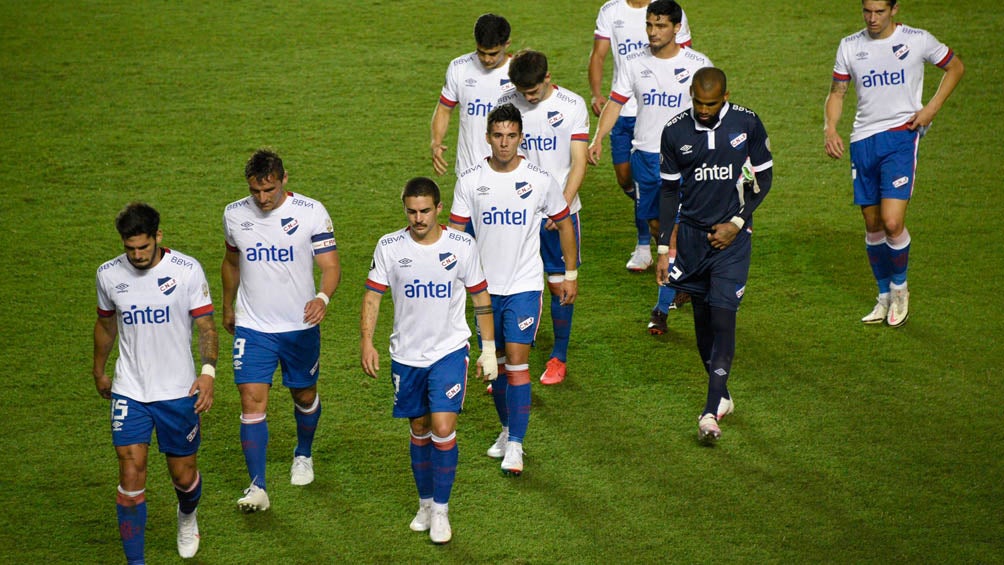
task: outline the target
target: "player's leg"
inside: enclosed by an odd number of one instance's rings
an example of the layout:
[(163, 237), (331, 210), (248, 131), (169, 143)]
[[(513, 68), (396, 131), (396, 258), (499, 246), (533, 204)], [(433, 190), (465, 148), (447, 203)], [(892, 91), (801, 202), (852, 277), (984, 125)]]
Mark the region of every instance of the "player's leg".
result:
[(428, 403), (431, 414), (432, 441), (433, 501), (431, 509), (430, 538), (434, 543), (442, 544), (450, 541), (452, 533), (448, 515), (448, 505), (455, 480), (459, 454), (456, 437), (456, 427), (458, 415), (462, 409), (466, 391), (467, 372), (469, 363), (469, 347), (465, 346), (434, 363), (429, 372)]
[[(541, 225), (541, 253), (547, 278), (547, 284), (550, 296), (550, 310), (554, 339), (554, 344), (544, 372), (540, 378), (541, 383), (547, 385), (559, 384), (565, 379), (568, 347), (569, 345), (575, 304), (561, 304), (561, 285), (564, 280), (565, 262), (560, 249), (560, 238), (556, 229), (545, 229), (546, 221)], [(581, 249), (581, 238), (579, 213), (571, 214), (571, 220), (577, 243), (577, 249)], [(576, 262), (577, 266), (581, 265), (581, 254)]]
[(153, 419), (144, 404), (113, 393), (112, 399), (111, 422), (113, 444), (117, 455), (119, 470), (119, 483), (117, 488), (116, 507), (120, 536), (124, 553), (128, 563), (144, 563), (145, 532), (147, 516), (145, 489), (147, 473), (148, 450), (153, 428)]
[(880, 190), (881, 176), (875, 136), (851, 143), (850, 155), (854, 193), (854, 203), (860, 206), (865, 225), (865, 233), (866, 251), (870, 266), (878, 288), (878, 294), (875, 305), (871, 311), (860, 320), (864, 323), (869, 324), (881, 323), (886, 319), (890, 297), (890, 287), (892, 266), (881, 216), (880, 205)]
[[(507, 401), (508, 383), (507, 378), (498, 378), (491, 383), (493, 401), (501, 426), (501, 430), (496, 440), (488, 450), (487, 455), (493, 458), (500, 458), (504, 456), (509, 434), (509, 414)], [(494, 315), (494, 332), (496, 347), (499, 356), (497, 360), (500, 369), (504, 368), (506, 362), (505, 349), (505, 335), (504, 320), (506, 316), (505, 310), (508, 306), (507, 297), (492, 294), (491, 299)]]
[(658, 233), (658, 191), (661, 186), (661, 181), (659, 177), (659, 154), (639, 151), (633, 151), (630, 155), (630, 164), (633, 181), (636, 188), (635, 219), (637, 228), (639, 233), (637, 246), (626, 266), (630, 271), (639, 272), (647, 270), (652, 263), (651, 241), (654, 233)]
[(529, 355), (531, 347), (535, 340), (542, 308), (542, 292), (533, 291), (520, 293), (506, 297), (507, 301), (504, 322), (506, 362), (504, 366), (508, 390), (506, 400), (509, 417), (509, 435), (505, 454), (501, 466), (506, 474), (519, 475), (523, 468), (522, 456), (523, 452), (522, 445), (528, 429), (531, 407), (531, 386), (529, 368)]
[(251, 483), (238, 500), (238, 506), (245, 512), (265, 511), (270, 505), (266, 489), (266, 459), (269, 431), (266, 415), (269, 391), (272, 383), (272, 377), (279, 360), (278, 352), (279, 346), (275, 334), (268, 334), (237, 326), (235, 333), (233, 353), (234, 378), (238, 388), (241, 403), (240, 428), (240, 441)]
[(283, 383), (290, 391), (294, 404), (294, 416), (297, 426), (297, 444), (290, 473), (291, 484), (300, 486), (310, 484), (314, 479), (314, 472), (312, 456), (312, 447), (317, 427), (322, 411), (322, 405), (316, 388), (320, 373), (319, 363), (320, 357), (320, 329), (318, 325), (305, 330), (281, 334), (284, 345), (280, 352), (280, 365), (282, 369)]
[(897, 327), (905, 323), (909, 315), (909, 293), (907, 285), (907, 274), (911, 237), (905, 225), (906, 209), (914, 187), (917, 156), (920, 134), (906, 130), (883, 133), (881, 140), (888, 144), (886, 156), (882, 163), (881, 198), (881, 213), (891, 269), (890, 296), (890, 306), (886, 321), (890, 326)]
[(153, 404), (151, 410), (154, 417), (159, 449), (166, 457), (168, 470), (173, 484), (178, 502), (177, 513), (177, 548), (180, 556), (184, 558), (193, 557), (198, 551), (200, 538), (197, 521), (197, 509), (202, 493), (202, 480), (197, 465), (197, 452), (201, 444), (201, 418), (195, 411), (195, 397), (184, 397), (178, 399), (158, 402)]
[(419, 499), (419, 508), (409, 526), (412, 531), (428, 531), (430, 527), (433, 492), (432, 457), (432, 431), (428, 403), (428, 368), (413, 367), (391, 360), (391, 382), (393, 386), (393, 409), (392, 413), (395, 418), (409, 418), (409, 452), (410, 464)]
[(637, 234), (637, 241), (636, 246), (626, 266), (629, 271), (646, 270), (644, 250), (648, 250), (651, 259), (650, 243), (651, 238), (647, 222), (638, 218), (635, 209), (637, 205), (637, 189), (632, 175), (630, 158), (631, 154), (634, 126), (636, 118), (623, 116), (618, 118), (610, 134), (610, 149), (613, 166), (618, 184), (626, 196), (630, 198), (633, 206), (632, 215)]

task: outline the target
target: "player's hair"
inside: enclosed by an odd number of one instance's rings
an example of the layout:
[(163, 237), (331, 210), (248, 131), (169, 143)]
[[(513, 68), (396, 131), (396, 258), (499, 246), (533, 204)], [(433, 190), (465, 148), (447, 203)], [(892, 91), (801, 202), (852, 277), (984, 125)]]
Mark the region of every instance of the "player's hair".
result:
[(503, 45), (509, 41), (510, 34), (511, 30), (510, 25), (504, 17), (489, 13), (480, 16), (477, 21), (474, 28), (474, 37), (477, 45), (486, 48), (491, 48)]
[(646, 15), (667, 16), (674, 25), (682, 22), (682, 9), (678, 3), (673, 0), (654, 0), (647, 6)]
[(406, 198), (415, 197), (431, 196), (436, 206), (440, 205), (441, 199), (440, 189), (435, 181), (427, 177), (416, 177), (411, 179), (406, 183), (402, 193), (402, 203)]
[(510, 62), (508, 74), (511, 81), (516, 87), (523, 88), (531, 88), (543, 82), (548, 72), (548, 64), (546, 56), (541, 52), (528, 49), (523, 49), (516, 53)]
[(160, 215), (154, 208), (142, 202), (130, 202), (117, 216), (115, 222), (116, 228), (123, 240), (138, 235), (146, 235), (155, 237), (159, 228)]
[(276, 180), (281, 181), (285, 176), (285, 172), (282, 160), (275, 151), (267, 148), (260, 148), (253, 153), (246, 163), (245, 168), (245, 178), (249, 179), (253, 178), (259, 181), (263, 181), (271, 176)]
[[(888, 5), (890, 9), (895, 7), (897, 3), (897, 0), (882, 0), (880, 1), (885, 1)], [(862, 5), (867, 1), (869, 0), (862, 0)]]
[(523, 123), (520, 111), (511, 103), (506, 103), (495, 107), (487, 116), (487, 125), (486, 132), (490, 133), (493, 124), (507, 122), (512, 122), (517, 124), (520, 132), (522, 132)]
[(722, 94), (728, 92), (726, 75), (721, 69), (714, 67), (704, 67), (695, 72), (693, 77), (692, 84), (700, 87), (704, 91), (709, 93), (714, 92), (716, 88), (720, 87)]

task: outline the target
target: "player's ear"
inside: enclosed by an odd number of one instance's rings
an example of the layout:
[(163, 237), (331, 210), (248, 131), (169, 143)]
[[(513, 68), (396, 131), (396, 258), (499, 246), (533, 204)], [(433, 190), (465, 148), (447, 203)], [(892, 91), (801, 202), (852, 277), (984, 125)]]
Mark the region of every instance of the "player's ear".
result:
[(728, 91), (726, 91), (723, 98), (724, 101), (728, 101), (729, 100), (730, 92)]
[(155, 236), (155, 244), (160, 245), (163, 236), (162, 231), (158, 229)]

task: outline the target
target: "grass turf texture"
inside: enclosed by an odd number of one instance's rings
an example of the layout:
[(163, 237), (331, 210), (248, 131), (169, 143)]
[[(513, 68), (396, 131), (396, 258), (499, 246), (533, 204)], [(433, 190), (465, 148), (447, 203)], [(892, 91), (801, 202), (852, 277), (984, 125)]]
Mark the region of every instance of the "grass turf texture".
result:
[[(655, 295), (650, 275), (629, 275), (622, 267), (633, 244), (629, 204), (616, 187), (608, 161), (588, 171), (583, 187), (583, 265), (567, 383), (552, 389), (536, 386), (525, 477), (506, 481), (483, 452), (498, 433), (494, 409), (473, 380), (459, 428), (460, 466), (451, 506), (454, 540), (442, 548), (406, 528), (417, 503), (408, 464), (407, 425), (390, 417), (391, 388), (386, 378), (373, 382), (358, 369), (357, 322), (363, 283), (376, 237), (405, 223), (397, 196), (407, 177), (429, 174), (428, 124), (448, 60), (473, 48), (471, 29), (478, 14), (495, 9), (513, 23), (513, 50), (530, 46), (549, 54), (554, 81), (588, 98), (586, 64), (598, 2), (435, 3), (404, 1), (211, 4), (188, 2), (0, 2), (0, 138), (2, 187), (0, 332), (7, 377), (2, 390), (0, 556), (6, 562), (114, 563), (122, 559), (114, 512), (116, 464), (109, 437), (107, 403), (97, 398), (90, 376), (95, 267), (122, 251), (111, 221), (127, 200), (145, 199), (161, 211), (166, 243), (201, 260), (220, 308), (221, 208), (247, 192), (241, 175), (244, 159), (260, 144), (278, 148), (290, 172), (290, 188), (326, 202), (335, 224), (345, 274), (324, 323), (321, 393), (325, 408), (315, 447), (316, 483), (301, 489), (287, 484), (295, 437), (290, 396), (278, 387), (271, 396), (269, 482), (273, 508), (261, 515), (243, 516), (233, 503), (248, 483), (238, 439), (239, 399), (228, 368), (229, 335), (222, 331), (215, 406), (203, 419), (200, 563), (416, 562), (421, 561), (529, 563), (746, 561), (755, 562), (1002, 562), (1001, 365), (999, 334), (1004, 254), (997, 243), (1002, 217), (996, 204), (1001, 156), (995, 125), (1002, 122), (1001, 65), (1003, 14), (992, 1), (903, 2), (899, 21), (930, 30), (963, 58), (968, 73), (921, 145), (918, 187), (906, 221), (913, 236), (911, 320), (902, 329), (863, 327), (857, 322), (875, 298), (845, 160), (833, 163), (822, 153), (822, 105), (838, 40), (862, 27), (857, 2), (699, 2), (688, 6), (696, 45), (729, 74), (732, 99), (759, 112), (771, 136), (775, 159), (775, 188), (757, 215), (753, 267), (739, 323), (732, 389), (738, 412), (723, 422), (723, 440), (712, 450), (696, 445), (696, 416), (704, 402), (705, 380), (694, 349), (689, 306), (670, 317), (671, 333), (654, 339), (643, 331)], [(147, 555), (150, 563), (175, 562), (175, 503), (163, 460), (153, 447), (149, 464)], [(547, 316), (530, 362), (534, 378), (542, 371), (552, 340)], [(377, 345), (385, 351), (391, 313), (385, 300)], [(928, 67), (926, 101), (942, 73)], [(847, 135), (854, 111), (848, 100), (841, 129)], [(453, 176), (439, 178), (449, 207)], [(446, 143), (455, 156), (456, 115)]]

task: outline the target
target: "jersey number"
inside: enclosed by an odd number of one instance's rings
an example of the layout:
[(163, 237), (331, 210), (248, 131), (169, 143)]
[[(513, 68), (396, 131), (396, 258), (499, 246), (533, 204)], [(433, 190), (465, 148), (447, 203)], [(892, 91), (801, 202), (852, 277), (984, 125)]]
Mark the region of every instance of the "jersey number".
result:
[(128, 405), (126, 399), (114, 399), (111, 406), (111, 420), (125, 420), (128, 413)]
[(238, 338), (234, 340), (234, 347), (233, 358), (238, 359), (242, 357), (244, 353), (245, 343), (245, 338)]

